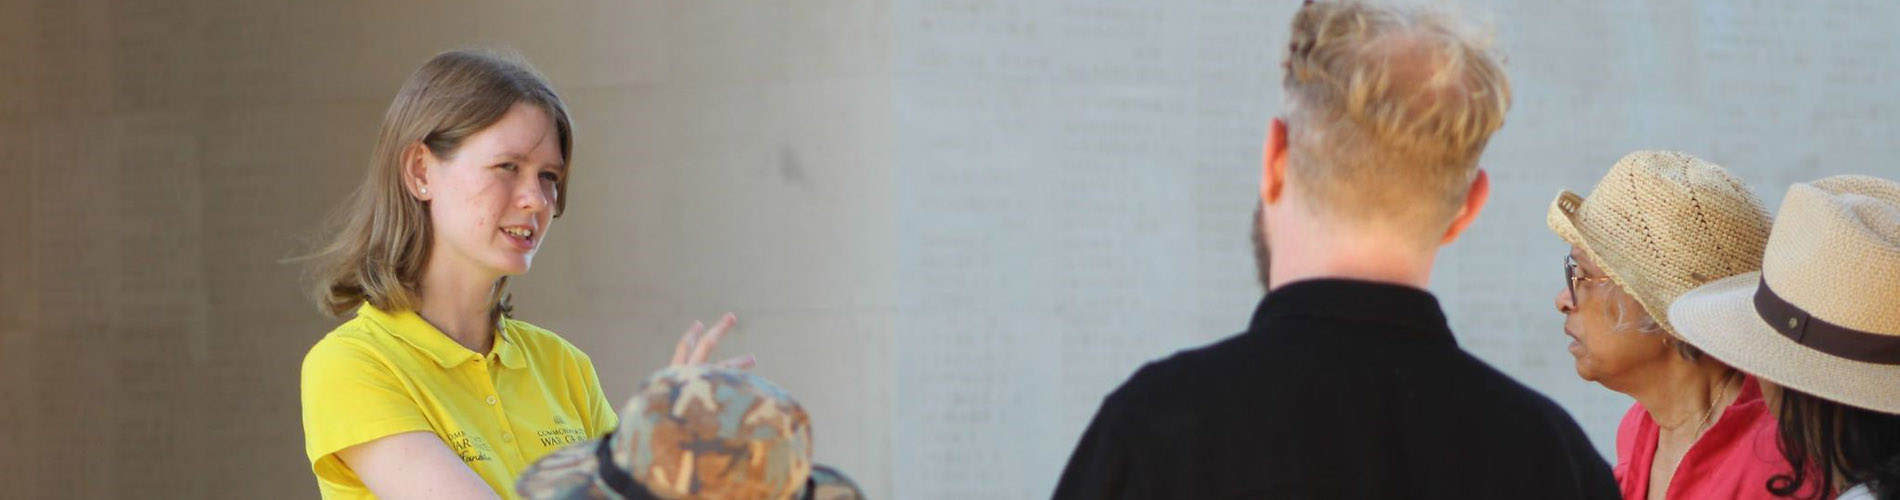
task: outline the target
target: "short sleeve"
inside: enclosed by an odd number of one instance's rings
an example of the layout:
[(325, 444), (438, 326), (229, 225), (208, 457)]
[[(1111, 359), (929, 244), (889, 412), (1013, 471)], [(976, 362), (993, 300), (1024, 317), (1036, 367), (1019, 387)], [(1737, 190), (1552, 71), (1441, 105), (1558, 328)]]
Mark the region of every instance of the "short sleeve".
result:
[(354, 476), (334, 454), (338, 451), (384, 437), (407, 432), (434, 431), (422, 410), (393, 367), (367, 346), (343, 339), (327, 338), (313, 347), (304, 360), (301, 377), (301, 396), (306, 452), (319, 481), (355, 483)]
[(583, 380), (582, 389), (584, 393), (581, 397), (588, 402), (585, 407), (589, 413), (587, 434), (591, 437), (603, 436), (614, 430), (618, 423), (617, 416), (610, 401), (606, 397), (595, 368), (589, 356), (575, 349)]

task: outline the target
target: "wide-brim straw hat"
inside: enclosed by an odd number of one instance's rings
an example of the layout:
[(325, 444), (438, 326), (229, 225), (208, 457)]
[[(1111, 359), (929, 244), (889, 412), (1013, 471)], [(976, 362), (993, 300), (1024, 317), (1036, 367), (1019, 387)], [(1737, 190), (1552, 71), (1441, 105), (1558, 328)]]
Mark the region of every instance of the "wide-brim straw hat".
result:
[(1880, 412), (1900, 414), (1900, 183), (1866, 176), (1837, 176), (1791, 186), (1779, 211), (1762, 270), (1709, 283), (1680, 297), (1670, 310), (1681, 334), (1708, 354), (1763, 379), (1825, 399)]
[(1620, 159), (1586, 198), (1566, 190), (1556, 196), (1547, 212), (1547, 224), (1559, 237), (1583, 250), (1619, 287), (1637, 300), (1651, 317), (1671, 335), (1676, 335), (1667, 308), (1682, 293), (1713, 280), (1759, 269), (1771, 224), (1765, 205), (1738, 179), (1719, 166), (1684, 153), (1667, 151), (1636, 151)]

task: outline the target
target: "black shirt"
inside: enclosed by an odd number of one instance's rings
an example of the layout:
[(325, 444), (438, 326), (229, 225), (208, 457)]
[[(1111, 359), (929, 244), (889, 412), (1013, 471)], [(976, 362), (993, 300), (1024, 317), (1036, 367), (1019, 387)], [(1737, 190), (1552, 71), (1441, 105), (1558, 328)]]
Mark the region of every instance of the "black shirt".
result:
[(1426, 498), (1620, 499), (1609, 468), (1572, 419), (1554, 403), (1458, 348), (1437, 300), (1427, 292), (1404, 286), (1345, 280), (1313, 280), (1284, 285), (1261, 302), (1247, 332), (1146, 365), (1106, 399), (1077, 446), (1054, 494), (1055, 499)]

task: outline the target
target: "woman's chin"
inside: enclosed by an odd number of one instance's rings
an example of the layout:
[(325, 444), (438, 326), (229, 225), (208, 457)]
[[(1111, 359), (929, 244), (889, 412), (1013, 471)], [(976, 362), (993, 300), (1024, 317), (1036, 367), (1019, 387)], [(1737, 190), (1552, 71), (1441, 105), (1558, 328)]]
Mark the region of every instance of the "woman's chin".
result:
[(512, 277), (521, 275), (527, 273), (531, 267), (531, 259), (511, 259), (500, 262), (496, 262), (491, 266), (494, 271), (505, 277)]
[(1596, 382), (1597, 377), (1593, 370), (1589, 368), (1580, 356), (1575, 362), (1574, 368), (1577, 376), (1582, 380), (1589, 382)]

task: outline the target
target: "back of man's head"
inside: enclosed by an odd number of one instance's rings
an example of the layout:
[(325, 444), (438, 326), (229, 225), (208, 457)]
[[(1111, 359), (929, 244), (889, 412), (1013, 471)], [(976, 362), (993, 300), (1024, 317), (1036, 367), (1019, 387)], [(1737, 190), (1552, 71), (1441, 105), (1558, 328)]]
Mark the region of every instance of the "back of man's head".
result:
[(1477, 171), (1477, 162), (1491, 134), (1501, 127), (1510, 102), (1510, 86), (1486, 35), (1476, 33), (1443, 8), (1352, 0), (1309, 2), (1296, 14), (1284, 63), (1285, 118), (1287, 123), (1287, 177), (1302, 188), (1304, 204), (1333, 223), (1417, 232), (1418, 241), (1436, 243), (1460, 208)]

